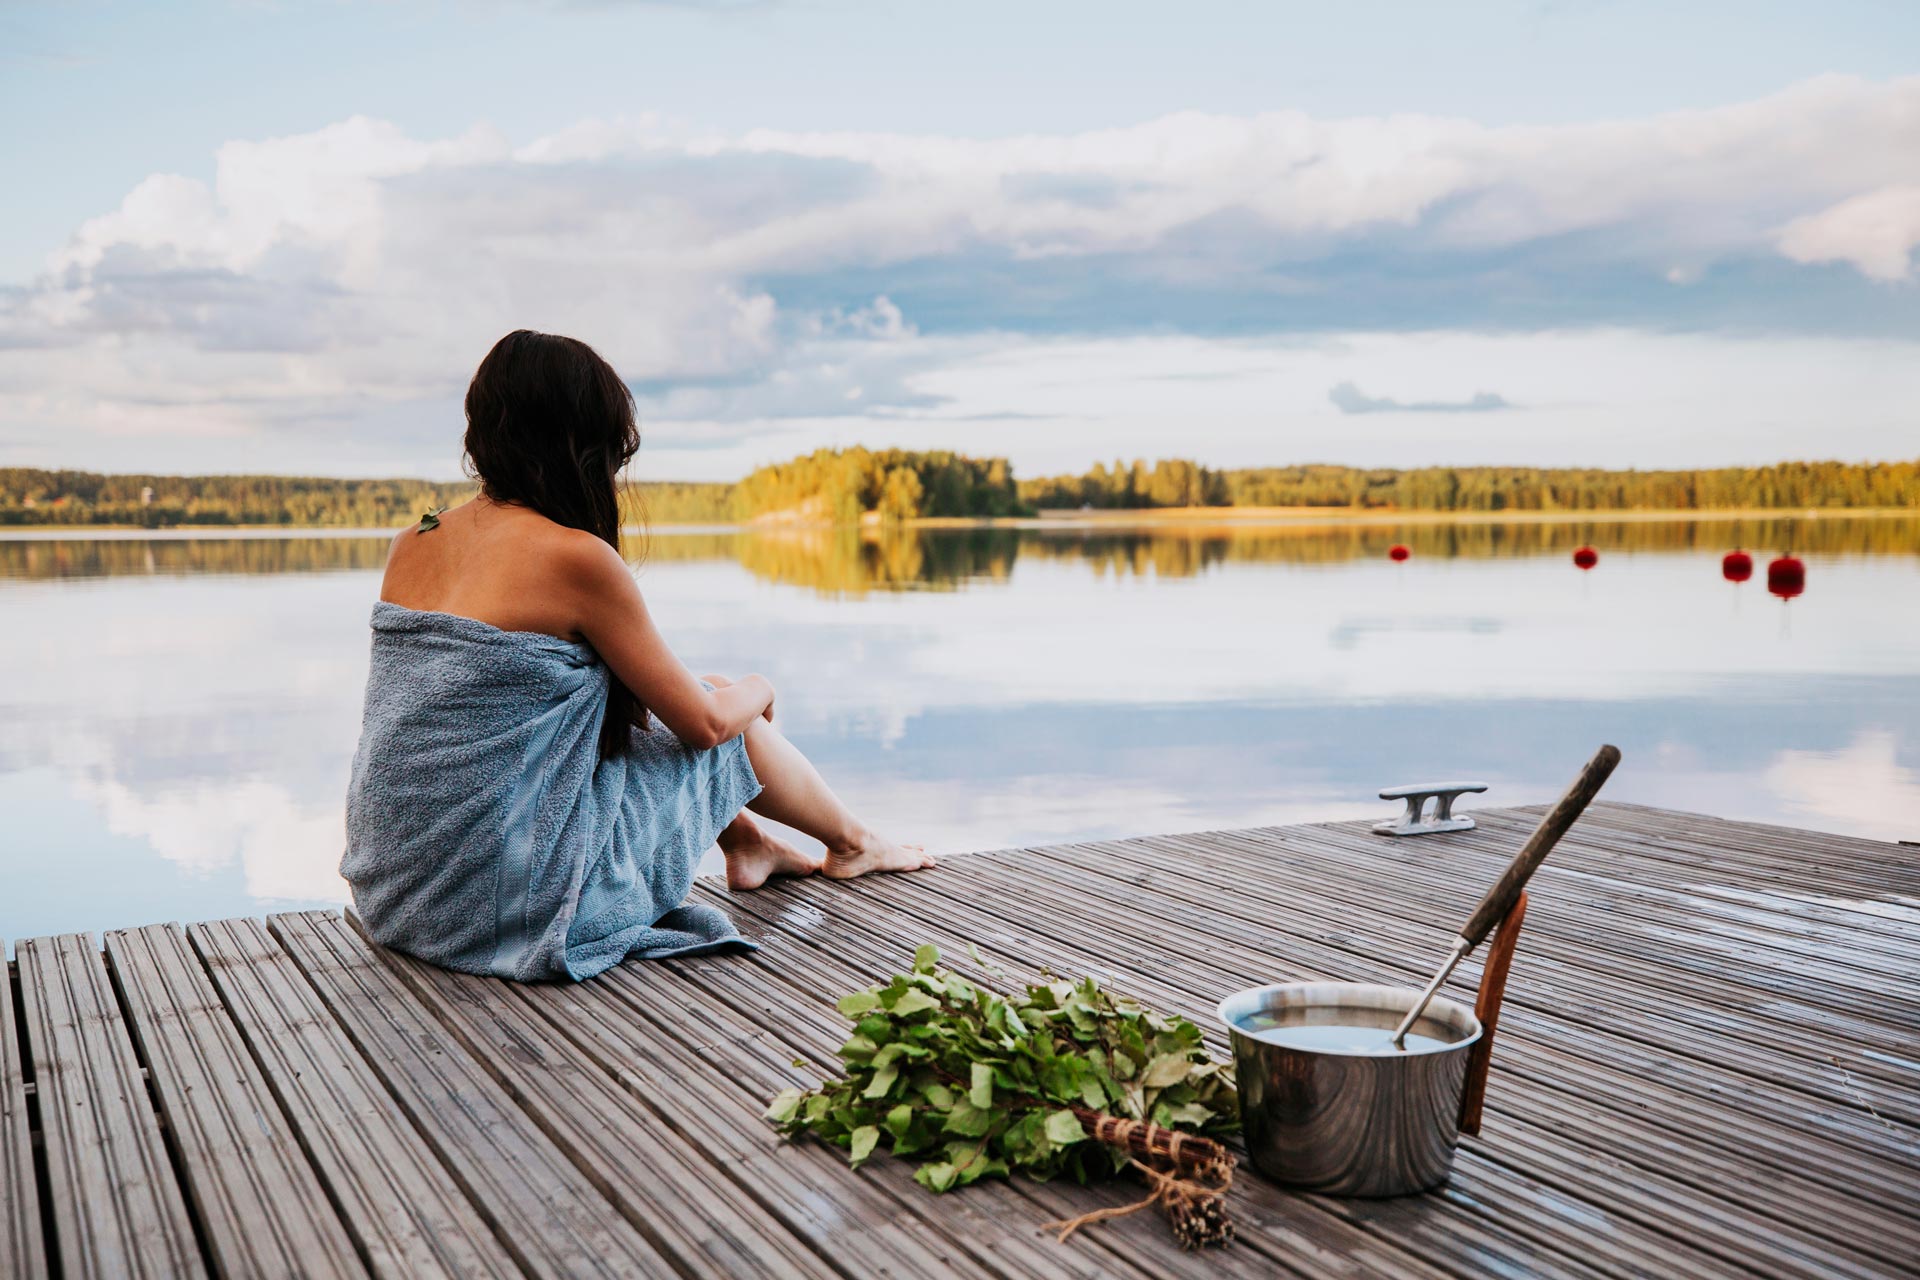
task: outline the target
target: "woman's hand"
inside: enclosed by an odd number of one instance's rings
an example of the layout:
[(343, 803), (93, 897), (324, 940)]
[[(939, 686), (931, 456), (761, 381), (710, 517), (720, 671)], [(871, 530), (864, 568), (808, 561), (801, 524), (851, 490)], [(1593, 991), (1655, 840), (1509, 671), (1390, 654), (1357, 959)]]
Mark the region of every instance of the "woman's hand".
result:
[(740, 735), (757, 717), (770, 717), (775, 692), (764, 676), (750, 675), (736, 681), (714, 677), (708, 690), (672, 652), (650, 616), (631, 571), (612, 547), (579, 531), (568, 531), (551, 589), (565, 593), (579, 632), (641, 703), (682, 742), (695, 750), (710, 749)]
[[(755, 674), (744, 678), (749, 681), (757, 681), (766, 685), (767, 695), (766, 707), (760, 714), (770, 724), (774, 721), (774, 706), (775, 694), (770, 681), (766, 677)], [(727, 677), (712, 673), (701, 675), (701, 680), (714, 686), (716, 690), (730, 687), (736, 683)]]

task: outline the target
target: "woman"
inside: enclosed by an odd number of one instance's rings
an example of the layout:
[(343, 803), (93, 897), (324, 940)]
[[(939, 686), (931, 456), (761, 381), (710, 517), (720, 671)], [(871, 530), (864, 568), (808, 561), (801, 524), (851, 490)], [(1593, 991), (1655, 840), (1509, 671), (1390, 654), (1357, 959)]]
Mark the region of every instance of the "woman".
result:
[[(342, 867), (361, 917), (377, 941), (446, 967), (525, 980), (590, 976), (628, 957), (684, 954), (746, 944), (721, 911), (684, 903), (698, 859), (717, 839), (732, 890), (753, 890), (775, 874), (849, 877), (933, 866), (923, 849), (879, 837), (840, 802), (807, 760), (773, 727), (774, 689), (763, 676), (695, 678), (666, 645), (619, 550), (619, 475), (640, 444), (631, 393), (612, 368), (581, 341), (520, 330), (502, 339), (482, 362), (466, 394), (466, 456), (480, 495), (395, 536), (372, 620), (373, 650), (364, 722), (346, 804), (348, 844)], [(826, 856), (816, 861), (758, 825), (745, 808), (821, 840)]]

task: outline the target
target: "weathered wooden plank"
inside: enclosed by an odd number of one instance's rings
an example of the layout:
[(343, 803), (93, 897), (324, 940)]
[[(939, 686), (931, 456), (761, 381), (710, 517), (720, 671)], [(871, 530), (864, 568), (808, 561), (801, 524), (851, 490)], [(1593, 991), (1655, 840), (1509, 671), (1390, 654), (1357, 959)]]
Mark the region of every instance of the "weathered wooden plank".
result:
[(216, 1274), (229, 1277), (276, 1276), (354, 1277), (366, 1275), (348, 1236), (177, 923), (106, 932), (105, 949), (157, 1106), (170, 1134), (188, 1195)]
[[(1707, 1058), (1693, 1063), (1534, 1013), (1510, 1011), (1526, 1033), (1503, 1039), (1497, 1055), (1500, 1073), (1512, 1071), (1537, 1085), (1565, 1091), (1629, 1128), (1663, 1127), (1743, 1160), (1760, 1161), (1768, 1184), (1790, 1190), (1806, 1179), (1883, 1206), (1913, 1231), (1920, 1251), (1920, 1179), (1903, 1175), (1900, 1155), (1911, 1150), (1920, 1172), (1920, 1146), (1891, 1141), (1886, 1125), (1852, 1105), (1845, 1108), (1758, 1087)], [(1123, 851), (1110, 845), (1048, 847), (1045, 858), (979, 854), (983, 860), (1004, 862), (1037, 891), (1096, 899), (1115, 911), (1138, 910), (1163, 918), (1200, 917), (1212, 938), (1242, 945), (1285, 974), (1406, 982), (1426, 957), (1390, 947), (1362, 946), (1350, 957), (1331, 950), (1312, 955), (1299, 949), (1302, 934), (1289, 913), (1270, 901), (1241, 910), (1238, 894), (1196, 877), (1192, 857), (1165, 856), (1157, 863), (1145, 842), (1132, 842)], [(1458, 978), (1459, 990), (1468, 990), (1477, 976), (1469, 966)], [(1354, 966), (1392, 959), (1398, 968)], [(1168, 838), (1166, 844), (1189, 847), (1189, 838)], [(1832, 1141), (1835, 1129), (1843, 1130), (1850, 1141)], [(1635, 1141), (1659, 1141), (1647, 1133)], [(1285, 919), (1284, 936), (1274, 925)]]
[[(1695, 899), (1716, 897), (1769, 909), (1781, 923), (1834, 922), (1846, 928), (1851, 946), (1911, 956), (1916, 942), (1915, 929), (1920, 926), (1920, 906), (1913, 905), (1920, 891), (1899, 845), (1878, 844), (1877, 867), (1837, 877), (1828, 870), (1818, 852), (1789, 848), (1760, 849), (1760, 861), (1747, 860), (1756, 851), (1740, 845), (1729, 846), (1727, 834), (1708, 827), (1684, 833), (1641, 826), (1597, 823), (1580, 837), (1582, 845), (1595, 851), (1592, 862), (1609, 873), (1641, 883), (1665, 884)], [(1514, 813), (1503, 822), (1525, 821), (1525, 814)]]
[(1135, 1275), (1135, 1268), (1102, 1257), (1097, 1245), (1048, 1250), (1027, 1232), (1007, 1232), (1005, 1210), (1009, 1188), (985, 1188), (983, 1197), (953, 1198), (932, 1206), (904, 1169), (850, 1178), (843, 1158), (815, 1144), (785, 1144), (760, 1116), (770, 1095), (742, 1092), (738, 1068), (713, 1060), (716, 1048), (749, 1037), (756, 1057), (779, 1054), (779, 1045), (763, 1031), (730, 1025), (696, 995), (691, 1006), (681, 982), (660, 965), (632, 965), (580, 986), (527, 988), (520, 993), (530, 1006), (628, 1089), (670, 1117), (673, 1124), (745, 1181), (771, 1216), (854, 1272), (907, 1276), (957, 1273), (1012, 1277)]
[[(1347, 1201), (1285, 1194), (1249, 1171), (1236, 1180), (1231, 1203), (1258, 1260), (1248, 1267), (1275, 1266), (1277, 1256), (1310, 1275), (1409, 1274), (1433, 1267), (1455, 1275), (1596, 1275), (1581, 1257), (1546, 1253), (1497, 1222), (1465, 1210), (1470, 1198), (1451, 1193), (1396, 1201)], [(814, 992), (813, 973), (845, 971), (847, 986), (856, 987), (894, 972), (917, 944), (935, 937), (948, 944), (972, 938), (1016, 980), (1027, 979), (1045, 958), (1006, 948), (987, 933), (934, 929), (879, 899), (885, 883), (873, 880), (842, 908), (832, 895), (807, 892), (795, 886), (720, 899), (742, 916), (756, 916), (778, 931), (763, 940), (770, 951), (782, 935), (800, 950), (790, 969), (808, 975), (809, 998), (821, 1006), (840, 991)], [(955, 969), (996, 986), (1007, 977), (979, 970), (949, 944), (946, 957)], [(806, 1053), (827, 1062), (841, 1036), (823, 1027)], [(1162, 1007), (1180, 1007), (1161, 994)]]
[[(1883, 1114), (1903, 1119), (1920, 1117), (1916, 1072), (1898, 1064), (1898, 1055), (1911, 1038), (1891, 1025), (1883, 1027), (1843, 1014), (1813, 1010), (1761, 994), (1722, 999), (1713, 987), (1694, 992), (1682, 984), (1664, 985), (1630, 975), (1626, 965), (1591, 971), (1561, 948), (1550, 944), (1530, 949), (1529, 983), (1508, 993), (1509, 1002), (1555, 1008), (1569, 1016), (1618, 1030), (1623, 1025), (1678, 1052), (1707, 1053), (1751, 1064), (1754, 1070), (1788, 1087), (1817, 1090), (1836, 1046), (1849, 1046), (1853, 1054), (1848, 1063), (1861, 1093)], [(1465, 910), (1436, 909), (1425, 928), (1376, 903), (1391, 896), (1388, 868), (1326, 862), (1304, 871), (1282, 862), (1235, 864), (1223, 855), (1222, 865), (1196, 864), (1192, 873), (1222, 893), (1253, 894), (1290, 914), (1350, 929), (1352, 921), (1366, 920), (1369, 939), (1389, 939), (1418, 949), (1423, 938), (1446, 939), (1454, 916), (1464, 920)], [(1551, 920), (1557, 908), (1548, 875), (1538, 896), (1542, 920)], [(1184, 838), (1148, 838), (1167, 847), (1196, 848)], [(1876, 1048), (1897, 1058), (1888, 1060), (1857, 1051)], [(1295, 846), (1289, 850), (1294, 862), (1310, 857)], [(1230, 843), (1224, 834), (1207, 847)], [(1837, 1085), (1821, 1091), (1834, 1097)]]
[[(710, 1050), (729, 1077), (751, 1082), (756, 1103), (789, 1085), (812, 1083), (813, 1076), (784, 1065), (795, 1053), (809, 1062), (831, 1063), (848, 1027), (831, 1003), (837, 996), (888, 976), (897, 969), (898, 946), (883, 936), (867, 936), (861, 948), (817, 949), (781, 929), (762, 938), (763, 951), (743, 964), (699, 959), (676, 961), (670, 967), (696, 986), (698, 1006), (714, 1024), (741, 1028), (740, 1035), (716, 1038)], [(1414, 1251), (1373, 1237), (1309, 1199), (1260, 1194), (1259, 1186), (1243, 1175), (1231, 1197), (1240, 1232), (1233, 1251), (1193, 1258), (1168, 1252), (1164, 1225), (1156, 1220), (1130, 1219), (1101, 1226), (1094, 1241), (1119, 1245), (1124, 1256), (1148, 1260), (1157, 1272), (1203, 1276), (1223, 1274), (1381, 1275), (1415, 1276), (1445, 1274)], [(1063, 1218), (1138, 1198), (1134, 1183), (1092, 1188), (1022, 1182), (1014, 1184), (1034, 1205), (1024, 1209), (1029, 1223)], [(867, 1166), (864, 1177), (888, 1170), (891, 1163)], [(1024, 1212), (1020, 1206), (1009, 1206), (1010, 1216)], [(920, 1213), (937, 1211), (922, 1203)]]
[[(1561, 917), (1569, 920), (1595, 914), (1621, 929), (1644, 933), (1680, 930), (1668, 944), (1682, 957), (1694, 955), (1725, 968), (1747, 962), (1759, 967), (1792, 959), (1789, 978), (1810, 974), (1855, 990), (1870, 990), (1887, 977), (1908, 974), (1920, 959), (1920, 936), (1900, 939), (1860, 927), (1866, 920), (1855, 912), (1841, 928), (1805, 920), (1797, 902), (1767, 911), (1737, 908), (1704, 892), (1714, 887), (1700, 876), (1682, 887), (1640, 878), (1620, 862), (1603, 872), (1557, 858), (1584, 850), (1611, 851), (1613, 841), (1604, 833), (1578, 827), (1563, 840), (1546, 870), (1554, 877)], [(1503, 867), (1528, 830), (1503, 814), (1494, 814), (1473, 831), (1449, 836), (1440, 847), (1405, 848), (1409, 842), (1336, 827), (1317, 829), (1312, 842), (1272, 840), (1291, 849), (1297, 844), (1353, 856), (1362, 864), (1387, 863), (1411, 876), (1428, 875), (1428, 882), (1465, 890), (1484, 867)], [(1264, 843), (1259, 833), (1222, 833), (1222, 839), (1238, 836), (1241, 843)]]
[(726, 1173), (725, 1164), (685, 1137), (552, 1030), (506, 981), (437, 970), (409, 957), (375, 948), (414, 993), (644, 1235), (687, 1276), (831, 1277), (840, 1274), (821, 1254), (787, 1230)]
[(389, 1279), (520, 1276), (519, 1268), (286, 954), (257, 920), (237, 919), (190, 926), (188, 935), (332, 1201), (372, 1273)]
[[(1756, 1256), (1772, 1274), (1818, 1276), (1844, 1274), (1873, 1275), (1880, 1265), (1835, 1239), (1812, 1239), (1793, 1224), (1754, 1214), (1740, 1204), (1694, 1195), (1691, 1203), (1704, 1212), (1682, 1223), (1667, 1212), (1667, 1204), (1687, 1200), (1687, 1189), (1643, 1164), (1629, 1179), (1608, 1178), (1564, 1132), (1534, 1148), (1532, 1160), (1508, 1162), (1498, 1150), (1479, 1143), (1469, 1149), (1486, 1155), (1489, 1163), (1542, 1176), (1563, 1194), (1538, 1198), (1529, 1207), (1527, 1227), (1561, 1232), (1560, 1248), (1571, 1252), (1588, 1233), (1584, 1218), (1602, 1213), (1610, 1217), (1609, 1241), (1621, 1253), (1637, 1248), (1646, 1262), (1703, 1249), (1702, 1266), (1749, 1265), (1741, 1259)], [(956, 923), (962, 910), (1003, 922), (1018, 942), (1010, 954), (1042, 955), (1075, 971), (1111, 963), (1110, 939), (1128, 924), (1111, 919), (1081, 923), (1069, 902), (1053, 899), (1030, 920), (1021, 910), (1038, 899), (1031, 879), (1010, 872), (1001, 882), (961, 884), (957, 877), (908, 879), (877, 890), (915, 909), (928, 923)], [(1216, 969), (1210, 957), (1219, 950), (1203, 930), (1143, 916), (1130, 932), (1142, 936), (1150, 928), (1179, 939), (1179, 946), (1162, 949), (1146, 941), (1133, 943), (1122, 969), (1168, 992), (1159, 998), (1209, 1003), (1248, 981), (1244, 966), (1260, 963), (1255, 955), (1238, 958), (1234, 965)], [(1491, 1173), (1464, 1159), (1455, 1181)], [(1135, 956), (1142, 951), (1157, 954), (1157, 966), (1142, 966)], [(1154, 968), (1177, 969), (1170, 985)]]
[[(1533, 936), (1568, 940), (1583, 956), (1598, 951), (1612, 955), (1622, 976), (1668, 971), (1723, 988), (1746, 988), (1897, 1025), (1903, 1017), (1920, 1016), (1920, 995), (1889, 988), (1888, 978), (1909, 974), (1920, 960), (1920, 946), (1911, 958), (1854, 949), (1845, 941), (1811, 945), (1788, 916), (1777, 916), (1771, 929), (1711, 928), (1692, 894), (1668, 890), (1665, 903), (1657, 886), (1551, 865), (1541, 870), (1542, 883), (1554, 886), (1554, 913)], [(1311, 873), (1319, 884), (1364, 888), (1374, 868), (1392, 873), (1402, 890), (1380, 904), (1383, 911), (1416, 924), (1432, 918), (1432, 908), (1461, 914), (1479, 900), (1475, 887), (1496, 878), (1523, 837), (1502, 843), (1484, 829), (1449, 837), (1445, 849), (1405, 851), (1406, 842), (1355, 831), (1322, 829), (1313, 841), (1272, 841), (1251, 833), (1222, 833), (1203, 841), (1221, 866), (1238, 865), (1257, 875), (1288, 871)], [(1570, 834), (1561, 847), (1580, 848), (1580, 837)]]
[[(1594, 805), (1582, 819), (1600, 832), (1610, 831), (1641, 837), (1631, 854), (1655, 872), (1657, 863), (1676, 884), (1707, 871), (1822, 894), (1850, 896), (1896, 893), (1910, 897), (1920, 893), (1920, 869), (1898, 859), (1898, 847), (1885, 842), (1615, 803)], [(1510, 811), (1521, 817), (1537, 819), (1537, 806)]]
[[(12, 972), (10, 966), (0, 982), (0, 1275), (36, 1280), (47, 1272), (29, 1121), (27, 1096), (14, 1007)], [(0, 958), (5, 955), (5, 940), (0, 937)]]
[[(1073, 875), (1110, 873), (1118, 864), (1157, 870), (1191, 885), (1198, 906), (1264, 927), (1279, 957), (1290, 940), (1328, 946), (1364, 962), (1396, 957), (1409, 973), (1425, 974), (1432, 936), (1444, 936), (1445, 925), (1403, 927), (1367, 913), (1363, 890), (1331, 888), (1330, 879), (1352, 880), (1357, 871), (1324, 866), (1319, 873), (1295, 870), (1290, 849), (1286, 862), (1258, 860), (1261, 842), (1249, 844), (1257, 859), (1234, 852), (1239, 833), (1226, 833), (1202, 843), (1195, 837), (1155, 837), (1117, 844), (1054, 846), (1041, 851), (1047, 859), (1069, 861)], [(1915, 1102), (1896, 1080), (1843, 1080), (1834, 1062), (1815, 1057), (1803, 1068), (1782, 1062), (1782, 1047), (1752, 1035), (1708, 1037), (1643, 1010), (1630, 1028), (1648, 1049), (1675, 1063), (1730, 1067), (1791, 1094), (1807, 1094), (1858, 1112), (1862, 1104), (1882, 1108), (1882, 1115), (1905, 1115)], [(1573, 1027), (1610, 1027), (1626, 1002), (1627, 989), (1612, 985), (1596, 954), (1585, 964), (1529, 963), (1526, 983), (1509, 990), (1508, 1002)], [(1540, 917), (1548, 922), (1560, 906), (1555, 879), (1546, 873), (1540, 884)], [(1839, 1036), (1829, 1036), (1826, 1053), (1858, 1054), (1860, 1047)], [(1400, 891), (1391, 878), (1375, 872), (1366, 879), (1387, 897)], [(1284, 913), (1286, 933), (1272, 931), (1278, 913)], [(1667, 1029), (1665, 1036), (1641, 1033), (1649, 1026)], [(1541, 956), (1537, 947), (1528, 943), (1528, 956)], [(1702, 1016), (1682, 1008), (1686, 1020)]]
[(513, 1101), (443, 1026), (418, 1004), (405, 985), (336, 914), (315, 912), (274, 915), (268, 925), (370, 1066), (522, 1267), (541, 1276), (656, 1276), (672, 1274), (672, 1263), (651, 1246)]
[[(1886, 1214), (1863, 1213), (1851, 1201), (1831, 1197), (1832, 1217), (1802, 1227), (1809, 1187), (1782, 1191), (1783, 1174), (1740, 1154), (1713, 1151), (1674, 1134), (1660, 1141), (1644, 1127), (1616, 1139), (1584, 1099), (1566, 1104), (1557, 1122), (1534, 1118), (1534, 1112), (1552, 1110), (1544, 1096), (1516, 1097), (1503, 1122), (1506, 1145), (1486, 1147), (1500, 1158), (1521, 1142), (1532, 1142), (1532, 1158), (1523, 1165), (1531, 1171), (1554, 1170), (1553, 1182), (1633, 1214), (1653, 1228), (1716, 1242), (1733, 1258), (1750, 1243), (1767, 1250), (1770, 1262), (1786, 1275), (1789, 1260), (1798, 1255), (1806, 1274), (1843, 1274), (1854, 1260), (1870, 1275), (1874, 1263), (1854, 1256), (1853, 1235), (1891, 1227)], [(1233, 950), (1218, 935), (1217, 923), (1187, 935), (1187, 925), (1177, 924), (1167, 930), (1198, 971), (1220, 963), (1219, 995), (1245, 984), (1244, 966), (1260, 963), (1257, 949)], [(983, 876), (985, 896), (1003, 903), (1019, 890), (1031, 894), (1038, 886), (1032, 857)], [(1083, 920), (1096, 931), (1112, 927), (1112, 918), (1097, 912), (1083, 913), (1072, 903), (1052, 909)], [(1702, 1192), (1715, 1213), (1677, 1217), (1669, 1205), (1689, 1205), (1689, 1192)], [(1655, 1152), (1683, 1150), (1679, 1173), (1696, 1187), (1669, 1180), (1670, 1163), (1659, 1160)], [(1610, 1179), (1605, 1167), (1615, 1162), (1638, 1166), (1629, 1178)], [(1900, 1244), (1883, 1238), (1871, 1246), (1891, 1254), (1901, 1252)], [(1155, 903), (1141, 903), (1144, 918), (1166, 919)], [(1268, 911), (1269, 921), (1281, 918), (1277, 906)]]
[(42, 1125), (54, 1238), (62, 1274), (68, 1277), (192, 1277), (206, 1274), (202, 1255), (155, 1116), (137, 1058), (92, 936), (64, 935), (23, 941), (17, 947), (22, 1006)]

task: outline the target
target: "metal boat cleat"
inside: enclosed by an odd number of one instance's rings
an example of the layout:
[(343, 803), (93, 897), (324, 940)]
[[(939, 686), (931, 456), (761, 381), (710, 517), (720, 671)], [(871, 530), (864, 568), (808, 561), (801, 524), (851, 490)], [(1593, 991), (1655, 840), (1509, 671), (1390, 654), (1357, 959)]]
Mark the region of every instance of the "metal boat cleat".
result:
[[(1451, 811), (1455, 798), (1462, 794), (1486, 792), (1489, 784), (1482, 782), (1457, 781), (1387, 788), (1378, 792), (1381, 799), (1405, 799), (1407, 809), (1397, 820), (1377, 823), (1371, 829), (1376, 833), (1395, 836), (1422, 835), (1473, 829), (1476, 824), (1471, 816), (1454, 816)], [(1424, 817), (1425, 804), (1430, 798), (1435, 800), (1433, 817)]]

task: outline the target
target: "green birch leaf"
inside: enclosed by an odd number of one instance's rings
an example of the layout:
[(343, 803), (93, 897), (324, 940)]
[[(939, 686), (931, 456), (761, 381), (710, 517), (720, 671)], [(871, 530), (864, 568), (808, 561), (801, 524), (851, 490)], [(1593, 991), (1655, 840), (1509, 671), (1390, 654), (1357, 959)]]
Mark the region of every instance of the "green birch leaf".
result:
[(776, 1123), (784, 1125), (792, 1121), (806, 1095), (806, 1091), (796, 1088), (790, 1088), (780, 1092), (773, 1100), (764, 1116)]
[(852, 1164), (856, 1168), (869, 1157), (878, 1142), (880, 1135), (879, 1127), (872, 1125), (864, 1125), (853, 1130), (850, 1136)]
[(1167, 1121), (1169, 1125), (1181, 1127), (1197, 1127), (1206, 1124), (1212, 1117), (1212, 1112), (1203, 1104), (1196, 1102), (1190, 1102), (1182, 1105), (1166, 1108)]
[(936, 1193), (947, 1191), (953, 1186), (957, 1177), (957, 1169), (949, 1162), (941, 1161), (924, 1164), (916, 1171), (915, 1180)]
[(943, 1132), (953, 1133), (965, 1137), (978, 1137), (987, 1133), (993, 1124), (994, 1113), (990, 1110), (977, 1107), (964, 1099), (949, 1114), (942, 1128)]
[(862, 1094), (866, 1098), (880, 1098), (886, 1096), (898, 1077), (898, 1068), (890, 1064), (876, 1070)]
[(969, 1091), (969, 1099), (973, 1106), (984, 1109), (992, 1107), (994, 1070), (990, 1064), (975, 1061), (971, 1066), (971, 1087)]
[(836, 1005), (841, 1014), (850, 1018), (857, 1018), (880, 1005), (880, 997), (876, 994), (870, 991), (851, 994), (840, 999)]
[(1185, 1080), (1190, 1065), (1184, 1054), (1161, 1054), (1150, 1062), (1142, 1082), (1147, 1088), (1163, 1088)]
[(938, 963), (939, 959), (939, 952), (937, 947), (930, 943), (923, 944), (916, 949), (914, 956), (914, 970), (919, 973), (931, 973)]
[(1087, 1135), (1082, 1121), (1070, 1111), (1061, 1110), (1050, 1113), (1047, 1118), (1044, 1131), (1049, 1140), (1060, 1145), (1068, 1145), (1084, 1139)]
[(891, 1013), (896, 1017), (904, 1017), (940, 1007), (940, 1001), (922, 990), (912, 990), (897, 998), (890, 1008)]

